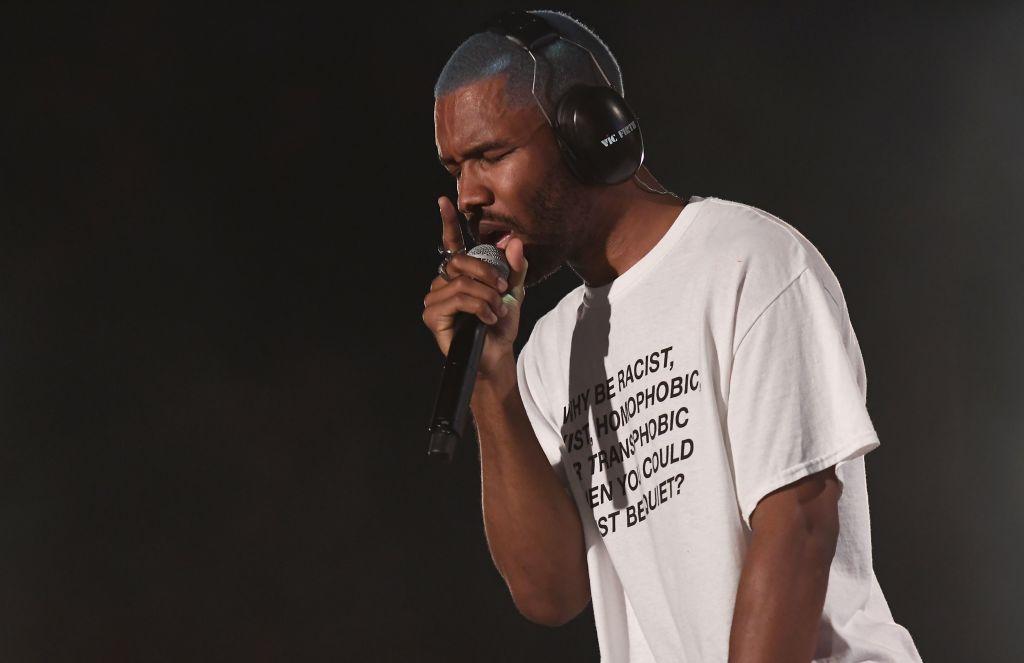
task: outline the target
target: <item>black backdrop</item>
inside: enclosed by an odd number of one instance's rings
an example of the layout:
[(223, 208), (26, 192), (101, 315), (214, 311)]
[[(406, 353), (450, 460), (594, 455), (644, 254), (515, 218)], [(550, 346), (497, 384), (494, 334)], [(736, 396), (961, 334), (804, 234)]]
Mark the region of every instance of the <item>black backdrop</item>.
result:
[[(360, 660), (468, 661), (597, 660), (591, 613), (553, 631), (519, 617), (490, 561), (481, 526), (477, 449), (467, 444), (452, 467), (427, 466), (425, 429), (442, 358), (419, 318), (440, 231), (435, 199), (455, 189), (436, 161), (432, 121), (432, 83), (451, 51), (498, 3), (449, 3), (404, 10), (377, 4), (358, 9), (256, 5), (224, 11), (176, 6), (3, 10), (4, 84), (0, 194), (0, 386), (0, 659), (5, 661)], [(677, 192), (739, 200), (778, 214), (815, 242), (841, 280), (868, 368), (868, 405), (883, 445), (867, 457), (876, 571), (897, 620), (909, 627), (926, 661), (1013, 660), (1023, 656), (1016, 603), (1023, 589), (1015, 570), (1022, 530), (1020, 368), (1024, 118), (1024, 6), (973, 3), (855, 8), (851, 3), (788, 3), (774, 10), (717, 3), (603, 4), (563, 4), (607, 39), (624, 69), (627, 97), (643, 117), (649, 167)], [(578, 282), (567, 269), (528, 293), (522, 340), (538, 317)]]

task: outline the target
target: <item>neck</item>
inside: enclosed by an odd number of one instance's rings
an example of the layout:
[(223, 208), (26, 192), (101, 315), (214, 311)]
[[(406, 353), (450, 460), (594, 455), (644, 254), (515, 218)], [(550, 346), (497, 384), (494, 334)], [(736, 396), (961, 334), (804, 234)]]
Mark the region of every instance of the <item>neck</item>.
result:
[[(631, 179), (625, 182), (598, 190), (590, 208), (595, 211), (588, 221), (595, 232), (577, 254), (568, 259), (568, 264), (590, 287), (604, 286), (629, 269), (653, 248), (664, 235), (684, 207), (684, 202), (673, 196), (648, 192)], [(649, 186), (653, 177), (642, 168), (639, 174)]]

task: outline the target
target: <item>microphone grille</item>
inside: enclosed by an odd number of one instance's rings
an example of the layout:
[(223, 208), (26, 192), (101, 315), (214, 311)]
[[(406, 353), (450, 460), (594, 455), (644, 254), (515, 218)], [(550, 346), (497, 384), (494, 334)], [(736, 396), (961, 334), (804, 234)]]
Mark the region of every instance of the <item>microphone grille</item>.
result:
[(510, 269), (504, 251), (491, 244), (478, 244), (468, 251), (468, 255), (472, 256), (485, 262), (496, 268), (501, 277), (507, 280), (509, 275)]

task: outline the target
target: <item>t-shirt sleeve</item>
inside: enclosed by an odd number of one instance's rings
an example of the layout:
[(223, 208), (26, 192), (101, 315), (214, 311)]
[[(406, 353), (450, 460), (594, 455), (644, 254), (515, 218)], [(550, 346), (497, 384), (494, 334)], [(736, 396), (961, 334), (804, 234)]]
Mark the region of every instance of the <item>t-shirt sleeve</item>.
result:
[(562, 439), (559, 430), (540, 405), (547, 402), (541, 382), (539, 368), (534, 355), (530, 340), (528, 340), (517, 358), (517, 371), (519, 391), (527, 415), (538, 441), (557, 477), (567, 491), (571, 493), (562, 458)]
[(750, 528), (750, 517), (759, 501), (769, 493), (803, 477), (864, 454), (879, 446), (879, 441), (866, 408), (866, 394), (858, 380), (854, 354), (860, 351), (843, 342), (853, 336), (844, 332), (850, 324), (846, 311), (840, 308), (812, 269), (804, 269), (759, 315), (741, 339), (733, 359), (727, 413), (727, 427), (739, 506), (744, 521)]

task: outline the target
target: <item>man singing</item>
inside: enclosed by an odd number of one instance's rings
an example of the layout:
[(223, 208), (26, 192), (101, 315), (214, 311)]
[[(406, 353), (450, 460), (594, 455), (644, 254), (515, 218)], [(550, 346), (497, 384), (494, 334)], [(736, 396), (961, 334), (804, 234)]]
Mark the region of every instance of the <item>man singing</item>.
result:
[[(446, 196), (439, 199), (446, 255), (424, 301), (423, 320), (447, 355), (456, 313), (472, 313), (489, 326), (471, 403), (480, 444), (484, 523), (489, 549), (519, 611), (533, 622), (557, 627), (575, 617), (592, 601), (602, 661), (609, 663), (852, 661), (921, 661), (911, 635), (895, 622), (873, 571), (864, 454), (880, 445), (867, 411), (864, 364), (839, 282), (818, 250), (790, 224), (754, 207), (713, 197), (680, 198), (663, 188), (643, 165), (642, 131), (624, 100), (623, 78), (612, 52), (591, 30), (563, 12), (537, 11), (506, 13), (459, 45), (442, 70), (435, 89), (435, 138), (440, 161), (457, 180), (457, 209)], [(565, 262), (583, 281), (539, 320), (517, 359), (513, 352), (525, 288), (544, 280)], [(475, 240), (502, 247), (511, 266), (507, 283), (490, 265), (465, 254), (459, 212)]]

